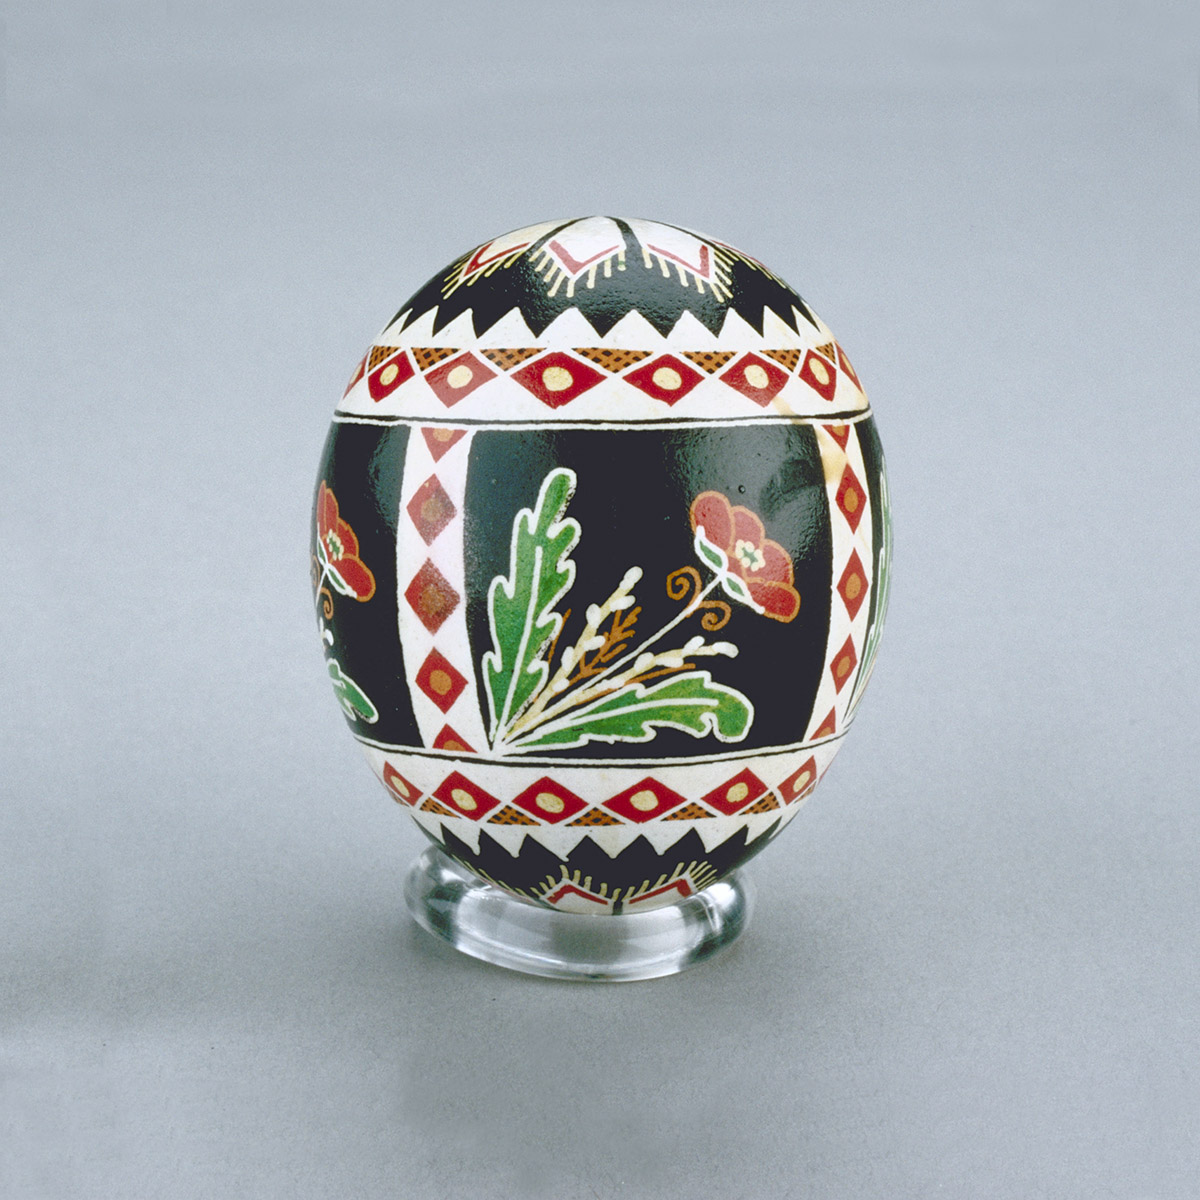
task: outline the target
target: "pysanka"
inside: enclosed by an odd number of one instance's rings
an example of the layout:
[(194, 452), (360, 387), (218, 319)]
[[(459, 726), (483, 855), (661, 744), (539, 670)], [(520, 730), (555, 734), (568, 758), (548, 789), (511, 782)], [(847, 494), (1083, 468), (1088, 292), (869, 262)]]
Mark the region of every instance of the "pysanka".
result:
[(768, 843), (795, 815), (838, 751), (871, 672), (887, 602), (890, 542), (886, 477), (871, 411), (848, 355), (800, 297), (759, 262), (716, 240), (653, 221), (593, 217), (532, 225), (471, 249), (420, 289), (385, 328), (357, 366), (335, 415), (318, 477), (311, 553), (316, 609), (329, 675), (348, 722), (382, 783), (449, 858), (512, 895), (563, 912), (618, 916), (678, 903), (715, 883)]

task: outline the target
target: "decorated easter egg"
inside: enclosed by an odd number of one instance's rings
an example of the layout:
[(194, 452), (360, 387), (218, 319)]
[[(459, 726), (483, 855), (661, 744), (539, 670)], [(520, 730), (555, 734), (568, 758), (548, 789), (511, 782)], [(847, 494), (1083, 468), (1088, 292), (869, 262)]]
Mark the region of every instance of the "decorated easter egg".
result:
[(453, 860), (513, 895), (567, 912), (607, 915), (649, 910), (698, 893), (759, 851), (792, 820), (829, 766), (852, 722), (875, 660), (887, 599), (891, 534), (883, 456), (867, 399), (848, 354), (800, 296), (760, 262), (713, 238), (654, 221), (592, 217), (532, 225), (471, 248), (412, 295), (365, 353), (338, 405), (319, 469), (312, 534), (312, 577), (328, 675), (352, 731), (386, 791)]

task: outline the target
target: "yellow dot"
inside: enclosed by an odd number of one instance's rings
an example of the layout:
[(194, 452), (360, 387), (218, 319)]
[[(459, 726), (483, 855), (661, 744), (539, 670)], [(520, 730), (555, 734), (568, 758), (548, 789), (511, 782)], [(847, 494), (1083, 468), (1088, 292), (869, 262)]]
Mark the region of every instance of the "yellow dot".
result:
[(453, 436), (454, 431), (446, 428), (437, 428), (434, 433), (434, 437), (437, 441), (442, 442), (449, 441)]
[(859, 503), (859, 497), (857, 492), (852, 488), (846, 491), (843, 500), (843, 504), (846, 510), (852, 513), (857, 510)]
[(745, 368), (744, 373), (744, 377), (747, 383), (753, 388), (760, 389), (767, 387), (769, 383), (769, 377), (765, 369), (761, 366), (757, 364), (753, 364)]
[(827, 368), (821, 360), (813, 356), (809, 361), (809, 371), (819, 384), (826, 385), (829, 381), (829, 374)]
[(636, 809), (642, 812), (647, 812), (653, 810), (658, 804), (658, 798), (652, 791), (645, 789), (633, 794), (630, 800), (630, 804)]
[(851, 576), (847, 581), (845, 591), (847, 599), (852, 600), (856, 598), (860, 594), (862, 587), (862, 581), (860, 576), (856, 573)]
[(805, 770), (796, 781), (794, 785), (794, 790), (798, 792), (803, 789), (807, 785), (811, 778), (811, 771)]
[(727, 802), (734, 804), (738, 803), (746, 799), (749, 794), (749, 785), (743, 781), (735, 784), (728, 789), (726, 795)]
[(567, 389), (573, 385), (573, 377), (568, 370), (560, 366), (552, 366), (544, 369), (542, 373), (542, 383), (550, 392), (559, 392)]
[(663, 366), (657, 369), (652, 376), (652, 381), (655, 386), (663, 390), (671, 391), (679, 389), (682, 385), (683, 380), (679, 372), (672, 368)]
[(473, 377), (474, 373), (470, 367), (463, 364), (460, 364), (452, 369), (447, 376), (447, 382), (448, 386), (454, 389), (460, 389), (468, 385)]
[(395, 380), (399, 373), (399, 367), (395, 362), (384, 368), (380, 376), (380, 383), (385, 386), (389, 385)]
[(466, 751), (467, 747), (455, 739), (447, 739), (441, 748), (450, 751)]
[(565, 802), (559, 796), (546, 792), (541, 792), (536, 797), (535, 802), (538, 807), (547, 813), (556, 814), (561, 813), (565, 807)]
[(432, 689), (440, 695), (444, 695), (448, 693), (452, 686), (452, 682), (451, 678), (447, 672), (440, 670), (434, 670), (430, 676), (430, 685)]
[(838, 678), (842, 678), (847, 674), (850, 669), (851, 663), (849, 656), (844, 656), (837, 664), (836, 670)]
[(467, 811), (473, 811), (478, 807), (477, 802), (469, 793), (462, 789), (452, 789), (451, 798), (458, 807)]
[(389, 781), (391, 788), (402, 796), (406, 798), (410, 795), (410, 790), (398, 777), (394, 776)]
[(424, 501), (421, 507), (421, 514), (424, 520), (432, 524), (439, 520), (444, 514), (440, 503), (435, 497), (430, 497)]

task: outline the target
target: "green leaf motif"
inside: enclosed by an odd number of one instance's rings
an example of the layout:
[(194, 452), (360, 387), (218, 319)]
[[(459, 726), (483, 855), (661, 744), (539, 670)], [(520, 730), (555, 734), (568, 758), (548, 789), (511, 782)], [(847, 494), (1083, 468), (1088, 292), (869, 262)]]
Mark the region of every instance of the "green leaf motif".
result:
[(378, 711), (371, 701), (353, 679), (346, 675), (336, 659), (330, 658), (327, 662), (327, 668), (336, 696), (347, 716), (352, 719), (357, 718), (368, 724), (374, 724), (378, 719)]
[(714, 570), (721, 573), (727, 572), (727, 558), (723, 551), (705, 538), (699, 530), (695, 534), (694, 547), (699, 558)]
[(634, 742), (647, 742), (656, 736), (656, 727), (676, 728), (700, 738), (712, 732), (720, 741), (733, 742), (744, 738), (754, 717), (750, 701), (739, 691), (714, 682), (708, 672), (696, 671), (672, 677), (651, 686), (641, 684), (609, 694), (576, 711), (535, 729), (535, 736), (520, 742), (522, 752), (537, 747), (575, 747), (591, 740)]
[(493, 648), (484, 655), (484, 673), (490, 713), (489, 739), (494, 746), (547, 680), (548, 666), (541, 656), (545, 647), (561, 628), (563, 617), (553, 609), (574, 582), (575, 566), (568, 556), (580, 538), (579, 522), (562, 516), (575, 489), (575, 472), (562, 468), (550, 472), (542, 483), (535, 510), (522, 509), (514, 520), (508, 577), (497, 576), (489, 586), (488, 601)]
[(746, 584), (738, 576), (727, 574), (721, 577), (721, 586), (732, 598), (761, 612), (761, 607), (754, 600)]

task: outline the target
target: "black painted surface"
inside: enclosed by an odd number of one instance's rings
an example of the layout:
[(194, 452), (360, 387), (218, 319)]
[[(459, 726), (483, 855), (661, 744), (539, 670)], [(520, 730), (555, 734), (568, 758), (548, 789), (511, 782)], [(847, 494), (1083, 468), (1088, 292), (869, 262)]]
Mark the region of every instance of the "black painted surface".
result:
[[(572, 645), (583, 628), (587, 605), (604, 603), (631, 565), (645, 572), (635, 589), (640, 640), (672, 619), (684, 605), (668, 596), (664, 581), (677, 567), (696, 566), (705, 582), (711, 577), (695, 557), (689, 511), (692, 499), (703, 491), (717, 491), (759, 515), (768, 537), (780, 543), (793, 559), (801, 610), (792, 622), (780, 623), (732, 601), (729, 623), (713, 634), (702, 630), (699, 613), (678, 626), (656, 649), (678, 648), (696, 634), (738, 646), (738, 657), (707, 657), (694, 660), (716, 680), (742, 691), (754, 703), (755, 719), (739, 750), (787, 744), (802, 740), (823, 669), (831, 596), (831, 551), (828, 504), (817, 441), (811, 426), (782, 424), (768, 426), (635, 431), (485, 431), (473, 438), (467, 481), (465, 548), (470, 577), (468, 629), (482, 699), (482, 657), (491, 646), (486, 586), (497, 574), (508, 574), (512, 522), (520, 508), (535, 506), (541, 481), (556, 465), (573, 469), (578, 487), (566, 513), (581, 524), (581, 536), (572, 556), (578, 570), (573, 587), (557, 608), (571, 611), (558, 645)], [(544, 752), (557, 757), (634, 758), (712, 755), (724, 745), (712, 736), (700, 740), (678, 730), (660, 729), (651, 744), (589, 742), (579, 749)]]
[(558, 880), (579, 871), (581, 880), (591, 876), (594, 887), (607, 883), (609, 894), (651, 884), (692, 864), (708, 864), (720, 878), (762, 850), (780, 830), (777, 823), (748, 845), (746, 828), (708, 851), (694, 829), (660, 855), (643, 836), (613, 857), (586, 836), (564, 860), (528, 836), (515, 856), (481, 830), (479, 853), (444, 827), (442, 841), (422, 832), (468, 868), (483, 873), (513, 890), (528, 893), (541, 890), (549, 879)]
[[(341, 519), (349, 523), (359, 542), (359, 557), (375, 576), (375, 594), (365, 602), (333, 592), (333, 617), (327, 623), (334, 635), (334, 645), (325, 647), (327, 655), (336, 657), (344, 672), (358, 684), (379, 710), (378, 721), (347, 720), (356, 733), (387, 742), (408, 745), (421, 744), (406, 684), (397, 623), (396, 524), (405, 454), (410, 432), (407, 426), (378, 427), (349, 424), (333, 424), (322, 457), (317, 487), (323, 479), (338, 499)], [(311, 551), (315, 556), (316, 516), (314, 510)], [(315, 613), (321, 613), (319, 597)]]

